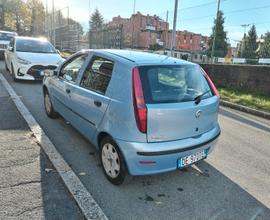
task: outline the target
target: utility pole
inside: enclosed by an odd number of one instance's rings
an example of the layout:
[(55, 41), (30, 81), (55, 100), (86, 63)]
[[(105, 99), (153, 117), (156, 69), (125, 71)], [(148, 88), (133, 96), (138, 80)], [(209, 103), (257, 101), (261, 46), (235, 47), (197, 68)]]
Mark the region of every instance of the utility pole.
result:
[(55, 14), (54, 4), (54, 0), (52, 0), (52, 27), (53, 39), (53, 43), (54, 47), (56, 42), (54, 41), (56, 40), (55, 37), (55, 16), (54, 12)]
[(91, 8), (90, 1), (92, 0), (89, 0), (89, 6), (88, 4), (89, 9), (88, 7), (89, 13), (89, 22), (88, 20), (89, 26), (88, 38), (89, 44), (89, 45), (90, 50), (92, 46), (91, 39), (92, 41), (91, 30), (91, 22), (90, 24), (91, 18)]
[(168, 24), (167, 26), (168, 22), (168, 13), (169, 13), (167, 9), (166, 16), (166, 26), (165, 39), (164, 52), (168, 46)]
[(178, 4), (178, 0), (175, 0), (174, 15), (173, 26), (173, 30), (171, 39), (170, 52), (172, 57), (172, 53), (174, 46), (175, 48), (175, 44), (176, 30), (176, 26), (177, 16)]
[(131, 48), (133, 48), (134, 36), (134, 19), (133, 15), (135, 15), (136, 0), (134, 0), (133, 4), (133, 8), (132, 23), (132, 32), (131, 36), (132, 34), (131, 39), (132, 37), (131, 42)]
[(217, 22), (219, 13), (220, 5), (220, 0), (218, 0), (218, 4), (216, 18), (216, 22), (214, 31), (214, 35), (212, 47), (211, 56), (211, 62), (213, 63), (214, 54), (215, 48), (216, 35), (217, 29)]
[(243, 56), (243, 52), (245, 47), (246, 39), (246, 29), (249, 25), (250, 27), (250, 24), (244, 24), (240, 26), (244, 28), (244, 39), (242, 40), (241, 47), (241, 58)]

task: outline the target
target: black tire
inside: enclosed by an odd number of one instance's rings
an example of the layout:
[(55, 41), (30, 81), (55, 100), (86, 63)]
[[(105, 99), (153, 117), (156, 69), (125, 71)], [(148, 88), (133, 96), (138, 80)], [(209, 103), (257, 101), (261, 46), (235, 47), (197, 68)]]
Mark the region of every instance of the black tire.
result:
[[(99, 148), (100, 159), (103, 171), (106, 177), (111, 183), (115, 185), (119, 185), (123, 184), (128, 173), (125, 161), (123, 156), (119, 148), (115, 142), (111, 137), (107, 136), (101, 140)], [(108, 174), (105, 168), (105, 166), (103, 160), (104, 156), (102, 156), (103, 152), (103, 148), (105, 148), (107, 144), (109, 144), (113, 146), (119, 158), (118, 163), (118, 164), (120, 167), (118, 174), (116, 177), (113, 177)]]
[(5, 63), (5, 70), (8, 71), (9, 71), (7, 66), (6, 61), (4, 61)]
[(11, 64), (11, 72), (12, 78), (14, 82), (18, 81), (18, 80), (15, 75), (13, 64)]
[[(47, 90), (45, 90), (44, 93), (44, 108), (46, 113), (48, 117), (53, 118), (53, 119), (58, 117), (59, 116), (57, 112), (54, 109), (51, 101), (50, 96)], [(50, 103), (45, 103), (48, 102)]]

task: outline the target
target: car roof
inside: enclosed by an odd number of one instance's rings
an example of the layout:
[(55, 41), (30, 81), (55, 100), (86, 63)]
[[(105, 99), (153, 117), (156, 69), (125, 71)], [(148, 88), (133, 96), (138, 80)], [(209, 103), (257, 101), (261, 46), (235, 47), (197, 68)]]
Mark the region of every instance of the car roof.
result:
[(133, 50), (128, 50), (122, 49), (124, 50), (116, 49), (105, 49), (103, 50), (93, 50), (96, 51), (103, 52), (109, 54), (125, 59), (129, 61), (134, 62), (139, 65), (158, 65), (156, 64), (162, 65), (162, 64), (166, 65), (171, 64), (171, 65), (184, 64), (193, 64), (193, 63), (183, 60), (163, 55), (156, 54), (148, 52), (145, 52)]
[(45, 38), (39, 37), (41, 38), (33, 37), (20, 36), (16, 36), (13, 38), (18, 39), (30, 40), (41, 41), (49, 41)]

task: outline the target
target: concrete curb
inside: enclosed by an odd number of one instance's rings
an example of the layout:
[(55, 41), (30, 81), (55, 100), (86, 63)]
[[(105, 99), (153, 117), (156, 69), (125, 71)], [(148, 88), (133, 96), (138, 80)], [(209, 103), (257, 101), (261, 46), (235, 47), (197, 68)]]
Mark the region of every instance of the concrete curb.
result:
[(92, 219), (109, 220), (91, 195), (84, 186), (68, 164), (65, 161), (53, 144), (39, 125), (13, 89), (9, 84), (2, 74), (0, 72), (0, 80), (3, 85), (8, 92), (11, 98), (14, 102), (17, 108), (23, 117), (26, 121), (30, 129), (37, 140), (37, 144), (42, 147), (45, 152), (62, 179), (67, 188), (75, 200), (86, 219)]
[(252, 108), (237, 104), (222, 100), (220, 102), (223, 106), (232, 108), (238, 110), (248, 113), (252, 114), (256, 116), (262, 117), (268, 119), (270, 119), (270, 113), (264, 111), (258, 110)]

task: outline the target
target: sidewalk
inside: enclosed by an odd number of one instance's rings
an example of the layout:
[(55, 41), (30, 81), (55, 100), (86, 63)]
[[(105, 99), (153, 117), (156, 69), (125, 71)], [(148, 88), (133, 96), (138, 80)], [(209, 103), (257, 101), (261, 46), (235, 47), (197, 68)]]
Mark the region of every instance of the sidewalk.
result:
[(58, 174), (54, 169), (52, 165), (43, 151), (37, 144), (35, 139), (31, 134), (30, 130), (3, 86), (0, 81), (0, 219), (83, 219), (78, 207), (66, 188)]

